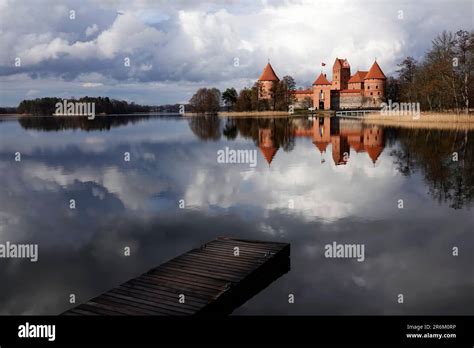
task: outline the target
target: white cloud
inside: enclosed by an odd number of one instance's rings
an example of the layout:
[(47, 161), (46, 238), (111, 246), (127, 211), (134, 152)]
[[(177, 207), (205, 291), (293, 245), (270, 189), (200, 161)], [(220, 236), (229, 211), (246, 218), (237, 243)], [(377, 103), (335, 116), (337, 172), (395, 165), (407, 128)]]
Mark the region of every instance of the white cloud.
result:
[(91, 26), (87, 27), (85, 33), (87, 37), (91, 36), (96, 33), (99, 29), (97, 25), (98, 24), (94, 24)]
[(91, 88), (103, 86), (103, 83), (99, 83), (87, 82), (88, 83), (83, 83), (82, 86), (86, 88)]
[[(352, 70), (369, 68), (375, 57), (387, 74), (394, 73), (398, 62), (408, 54), (420, 58), (429, 46), (433, 37), (443, 30), (472, 29), (472, 20), (468, 15), (471, 5), (470, 0), (423, 2), (412, 3), (403, 1), (323, 1), (316, 4), (312, 1), (286, 1), (265, 3), (239, 2), (178, 2), (122, 1), (99, 3), (88, 1), (73, 4), (79, 14), (74, 22), (67, 17), (69, 4), (48, 0), (48, 6), (41, 6), (29, 1), (14, 7), (9, 1), (2, 3), (0, 33), (2, 45), (8, 49), (0, 49), (0, 67), (4, 67), (4, 75), (16, 73), (12, 66), (14, 57), (21, 57), (26, 73), (33, 75), (50, 75), (60, 79), (65, 75), (71, 80), (85, 74), (100, 74), (118, 83), (129, 82), (164, 82), (168, 84), (190, 82), (206, 85), (231, 85), (241, 88), (257, 78), (269, 57), (278, 75), (293, 75), (299, 85), (306, 85), (312, 82), (319, 71), (321, 61), (326, 62), (329, 75), (335, 57), (348, 57)], [(185, 96), (178, 92), (170, 96), (168, 102), (178, 102)], [(130, 57), (132, 66), (124, 70), (123, 61), (124, 57)], [(398, 19), (398, 10), (404, 10), (404, 20)], [(25, 18), (19, 27), (12, 19)], [(239, 58), (239, 67), (233, 66), (234, 58)]]

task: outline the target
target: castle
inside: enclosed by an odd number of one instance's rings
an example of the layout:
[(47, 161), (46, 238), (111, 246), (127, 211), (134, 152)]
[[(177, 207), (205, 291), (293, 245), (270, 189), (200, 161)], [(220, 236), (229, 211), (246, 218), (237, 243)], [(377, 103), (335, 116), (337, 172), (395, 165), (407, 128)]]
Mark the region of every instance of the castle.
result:
[[(368, 71), (358, 71), (351, 77), (351, 69), (347, 59), (342, 59), (336, 58), (332, 71), (332, 82), (328, 80), (326, 74), (321, 73), (314, 82), (311, 89), (293, 91), (297, 107), (304, 107), (304, 102), (311, 102), (313, 108), (320, 110), (333, 110), (367, 108), (378, 108), (385, 99), (385, 85), (386, 77), (377, 62), (376, 60)], [(273, 68), (269, 61), (258, 81), (259, 89), (259, 99), (264, 100), (268, 100), (272, 98), (272, 86), (276, 83), (280, 81)]]
[[(301, 137), (310, 138), (322, 156), (326, 151), (328, 146), (331, 146), (332, 158), (336, 166), (347, 164), (351, 156), (351, 152), (360, 153), (367, 153), (371, 161), (375, 165), (385, 146), (383, 129), (378, 126), (366, 126), (359, 122), (354, 122), (354, 120), (341, 120), (337, 118), (323, 117), (316, 117), (309, 128), (298, 124), (301, 120), (292, 121), (295, 127), (292, 132), (294, 137)], [(258, 145), (269, 166), (280, 148), (275, 143), (275, 131), (271, 128), (258, 128)]]

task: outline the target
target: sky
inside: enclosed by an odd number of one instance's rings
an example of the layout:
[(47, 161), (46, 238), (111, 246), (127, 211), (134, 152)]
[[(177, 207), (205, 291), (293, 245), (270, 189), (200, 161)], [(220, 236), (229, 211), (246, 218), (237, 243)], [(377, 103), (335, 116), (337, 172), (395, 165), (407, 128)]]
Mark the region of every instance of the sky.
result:
[(254, 84), (269, 59), (279, 78), (288, 74), (294, 77), (298, 87), (309, 87), (323, 68), (330, 78), (332, 65), (336, 57), (348, 59), (353, 74), (357, 69), (368, 70), (376, 58), (386, 75), (396, 74), (397, 65), (406, 55), (421, 59), (430, 46), (433, 38), (444, 30), (472, 30), (474, 26), (474, 0), (437, 0), (399, 1), (373, 0), (351, 1), (340, 0), (318, 1), (223, 0), (219, 1), (86, 0), (80, 1), (64, 0), (0, 0), (0, 106), (16, 106), (21, 100), (52, 96), (66, 98), (87, 96), (104, 96), (150, 105), (186, 103), (199, 87), (216, 87), (223, 90), (229, 87), (239, 89)]

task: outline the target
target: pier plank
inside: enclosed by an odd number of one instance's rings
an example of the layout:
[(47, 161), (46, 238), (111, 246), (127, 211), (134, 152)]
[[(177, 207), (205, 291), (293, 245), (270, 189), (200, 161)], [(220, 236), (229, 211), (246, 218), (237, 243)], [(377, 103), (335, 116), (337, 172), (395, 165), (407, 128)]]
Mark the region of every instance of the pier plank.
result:
[[(63, 313), (65, 315), (160, 315), (171, 316), (216, 314), (220, 315), (228, 314), (289, 270), (290, 264), (290, 245), (286, 243), (246, 240), (227, 237), (220, 237), (171, 260), (98, 296)], [(239, 256), (234, 255), (234, 247), (239, 247)], [(180, 295), (185, 295), (184, 303), (180, 303)]]

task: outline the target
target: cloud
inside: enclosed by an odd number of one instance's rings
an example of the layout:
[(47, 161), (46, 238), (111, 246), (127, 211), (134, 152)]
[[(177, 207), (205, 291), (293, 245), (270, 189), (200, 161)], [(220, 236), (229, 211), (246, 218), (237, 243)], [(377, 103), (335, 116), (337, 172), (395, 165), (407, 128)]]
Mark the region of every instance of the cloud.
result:
[(87, 82), (88, 83), (83, 83), (82, 86), (87, 88), (91, 88), (103, 86), (103, 83), (99, 83)]
[[(91, 0), (80, 2), (50, 0), (41, 5), (30, 0), (14, 5), (6, 0), (1, 4), (0, 31), (2, 46), (0, 53), (0, 88), (6, 89), (4, 80), (9, 76), (25, 73), (32, 79), (52, 78), (73, 83), (83, 74), (99, 74), (110, 80), (107, 87), (125, 83), (167, 83), (172, 90), (179, 84), (193, 83), (202, 86), (234, 86), (238, 89), (253, 82), (257, 77), (269, 57), (279, 76), (293, 75), (301, 87), (310, 84), (319, 71), (321, 61), (327, 62), (328, 74), (335, 57), (348, 57), (352, 70), (369, 68), (375, 57), (388, 75), (395, 72), (397, 63), (408, 54), (420, 58), (430, 45), (431, 39), (443, 30), (471, 29), (473, 20), (465, 13), (470, 13), (472, 5), (469, 0), (447, 1), (419, 1), (415, 3), (406, 1), (321, 1), (316, 7), (313, 1), (244, 2), (224, 1), (188, 2), (114, 1), (98, 4)], [(163, 99), (169, 102), (177, 102), (187, 98), (180, 90)], [(23, 60), (20, 68), (12, 66), (16, 56)], [(76, 18), (71, 20), (68, 13), (73, 8), (76, 12)], [(130, 58), (130, 68), (124, 65), (124, 58)], [(16, 18), (23, 18), (21, 27), (15, 23)], [(24, 95), (16, 95), (16, 101), (21, 100)], [(239, 66), (233, 65), (236, 58)]]
[(87, 37), (91, 36), (99, 30), (99, 29), (97, 25), (98, 24), (94, 24), (91, 26), (87, 27), (87, 29), (86, 29), (85, 33)]

